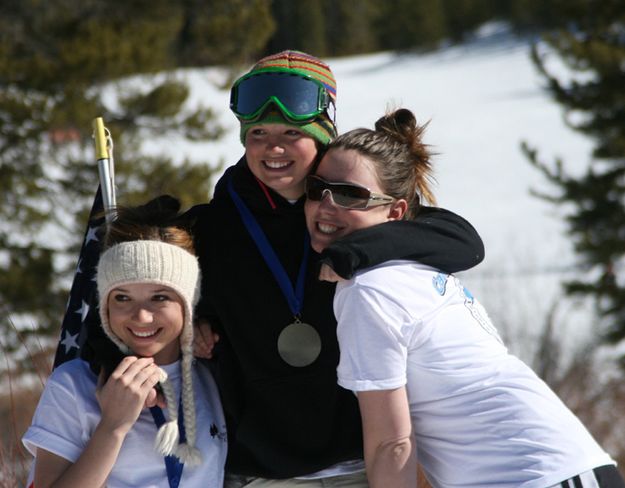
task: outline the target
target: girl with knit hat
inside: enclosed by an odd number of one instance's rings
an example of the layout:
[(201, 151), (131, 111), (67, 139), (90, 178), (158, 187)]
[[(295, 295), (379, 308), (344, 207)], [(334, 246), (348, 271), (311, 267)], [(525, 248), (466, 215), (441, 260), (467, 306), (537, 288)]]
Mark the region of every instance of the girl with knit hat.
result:
[[(193, 232), (202, 274), (202, 296), (195, 314), (221, 336), (210, 362), (221, 396), (228, 429), (228, 451), (225, 487), (260, 486), (322, 486), (367, 487), (364, 469), (360, 415), (354, 395), (336, 384), (336, 370), (339, 354), (332, 304), (335, 284), (318, 280), (319, 266), (322, 261), (347, 278), (357, 269), (395, 258), (417, 259), (450, 272), (470, 268), (483, 259), (483, 246), (478, 234), (467, 221), (443, 209), (425, 208), (414, 221), (389, 223), (335, 243), (321, 256), (311, 250), (304, 217), (304, 179), (313, 169), (320, 152), (335, 136), (336, 81), (329, 66), (318, 58), (296, 51), (284, 51), (262, 59), (232, 85), (230, 106), (240, 122), (240, 136), (246, 152), (237, 164), (227, 169), (217, 185), (212, 202), (192, 208), (187, 215), (195, 220)], [(99, 343), (94, 349), (93, 362), (106, 361), (106, 347)], [(94, 344), (99, 327), (89, 331), (89, 341)]]
[[(225, 424), (216, 386), (209, 370), (204, 365), (193, 363), (193, 309), (199, 297), (200, 273), (191, 235), (175, 219), (178, 203), (173, 201), (175, 209), (154, 208), (156, 204), (117, 210), (116, 219), (108, 226), (104, 248), (97, 267), (97, 281), (100, 317), (103, 331), (125, 356), (107, 380), (94, 374), (81, 358), (69, 361), (56, 368), (48, 380), (30, 427), (23, 438), (24, 445), (35, 457), (34, 485), (38, 488), (50, 486), (166, 487), (189, 486), (222, 488), (226, 449)], [(166, 408), (157, 407), (154, 388), (158, 384), (166, 401)]]
[[(339, 384), (357, 394), (363, 420), (365, 461), (371, 488), (416, 488), (418, 459), (433, 487), (497, 488), (625, 488), (625, 484), (609, 455), (597, 443), (579, 420), (528, 366), (508, 352), (484, 309), (456, 277), (420, 263), (396, 260), (363, 271), (338, 284), (334, 300), (340, 355), (337, 371)], [(338, 238), (384, 222), (401, 220), (418, 212), (422, 202), (434, 200), (429, 181), (432, 168), (429, 150), (422, 138), (425, 127), (418, 124), (411, 110), (400, 109), (378, 119), (374, 130), (356, 129), (339, 136), (330, 145), (314, 175), (308, 177), (306, 184), (307, 201), (305, 211), (313, 248), (320, 252)]]

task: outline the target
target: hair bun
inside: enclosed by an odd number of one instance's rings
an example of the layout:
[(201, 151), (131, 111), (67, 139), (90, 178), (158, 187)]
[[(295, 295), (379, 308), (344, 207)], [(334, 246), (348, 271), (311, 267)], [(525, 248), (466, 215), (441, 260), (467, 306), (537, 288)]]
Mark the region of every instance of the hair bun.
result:
[(417, 127), (417, 122), (413, 113), (409, 109), (401, 108), (391, 113), (385, 115), (376, 121), (375, 126), (375, 130), (386, 134), (401, 143), (412, 145), (411, 142), (414, 140)]
[(416, 126), (416, 119), (413, 113), (409, 110), (404, 108), (400, 108), (390, 115), (395, 120), (395, 124), (399, 127), (408, 127), (413, 130)]

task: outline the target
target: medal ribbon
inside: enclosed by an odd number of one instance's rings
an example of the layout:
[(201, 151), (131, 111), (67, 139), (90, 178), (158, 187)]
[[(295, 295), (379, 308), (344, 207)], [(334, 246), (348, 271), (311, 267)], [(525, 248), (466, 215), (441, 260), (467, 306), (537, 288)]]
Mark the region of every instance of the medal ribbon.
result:
[[(172, 455), (164, 456), (167, 475), (170, 488), (178, 488), (181, 478), (184, 466), (176, 456)], [(165, 417), (161, 408), (157, 406), (149, 408), (158, 430), (165, 422)], [(186, 440), (186, 435), (184, 425), (182, 402), (180, 402), (178, 423), (180, 439), (180, 443), (184, 443)]]
[(297, 279), (296, 285), (294, 289), (288, 275), (262, 229), (255, 218), (252, 213), (234, 189), (231, 178), (228, 182), (228, 190), (246, 228), (271, 271), (288, 303), (290, 309), (294, 316), (298, 319), (303, 306), (304, 290), (304, 285), (308, 259), (310, 252), (310, 237), (307, 231), (305, 232), (304, 247), (304, 252)]

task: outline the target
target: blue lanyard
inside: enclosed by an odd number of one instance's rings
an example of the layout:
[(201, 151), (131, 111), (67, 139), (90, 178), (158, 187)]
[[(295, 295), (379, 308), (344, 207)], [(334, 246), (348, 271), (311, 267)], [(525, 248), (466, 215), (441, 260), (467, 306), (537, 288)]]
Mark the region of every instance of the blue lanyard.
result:
[(297, 279), (295, 290), (285, 270), (262, 229), (247, 206), (236, 192), (230, 179), (228, 182), (228, 190), (246, 228), (271, 271), (288, 303), (290, 309), (294, 316), (298, 318), (303, 306), (304, 292), (304, 285), (308, 259), (310, 251), (310, 238), (308, 232), (305, 232), (304, 247), (304, 252)]
[[(169, 455), (164, 457), (167, 475), (170, 488), (178, 488), (181, 478), (184, 466), (175, 455)], [(165, 422), (165, 418), (162, 409), (157, 406), (155, 407), (150, 407), (149, 409), (153, 417), (153, 418), (158, 430)], [(180, 402), (178, 424), (179, 427), (180, 443), (184, 443), (186, 440), (186, 435), (184, 425), (184, 418), (182, 405)]]

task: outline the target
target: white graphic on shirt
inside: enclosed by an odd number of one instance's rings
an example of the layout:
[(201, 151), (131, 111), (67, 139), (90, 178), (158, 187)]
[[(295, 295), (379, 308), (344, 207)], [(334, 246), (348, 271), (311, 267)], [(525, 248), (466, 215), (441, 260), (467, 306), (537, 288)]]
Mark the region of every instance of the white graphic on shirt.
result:
[(456, 278), (454, 278), (457, 289), (463, 294), (465, 307), (468, 309), (473, 317), (487, 333), (491, 335), (503, 345), (503, 341), (483, 306), (477, 301), (469, 290), (463, 286), (461, 282)]

